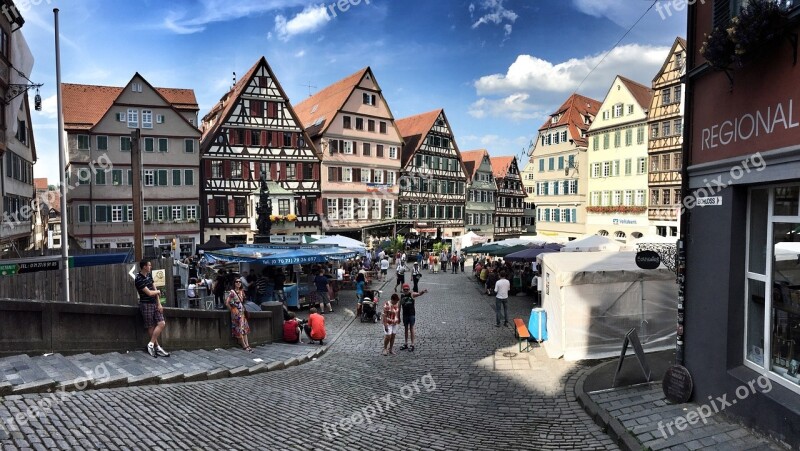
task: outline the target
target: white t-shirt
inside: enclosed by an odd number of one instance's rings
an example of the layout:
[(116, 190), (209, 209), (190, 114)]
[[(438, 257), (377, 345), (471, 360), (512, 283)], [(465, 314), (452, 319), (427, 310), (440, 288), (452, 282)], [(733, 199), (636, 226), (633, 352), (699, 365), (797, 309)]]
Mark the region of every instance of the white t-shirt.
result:
[(499, 299), (508, 299), (508, 293), (510, 289), (510, 282), (506, 279), (501, 278), (496, 282), (495, 287), (496, 297)]
[(192, 298), (198, 297), (197, 296), (197, 285), (194, 283), (190, 283), (187, 287), (187, 297)]
[(380, 265), (380, 269), (383, 270), (388, 270), (389, 268), (389, 263), (388, 259), (385, 258), (381, 260)]
[(338, 268), (336, 271), (337, 276), (337, 280), (342, 281), (344, 276), (345, 271), (344, 270), (343, 268)]

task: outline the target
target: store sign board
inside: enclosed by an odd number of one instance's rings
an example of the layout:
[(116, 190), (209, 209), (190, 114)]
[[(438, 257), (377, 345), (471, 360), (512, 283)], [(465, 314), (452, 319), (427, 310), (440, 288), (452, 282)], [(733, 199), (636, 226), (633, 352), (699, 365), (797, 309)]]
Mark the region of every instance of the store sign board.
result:
[(650, 270), (658, 268), (661, 262), (660, 256), (654, 251), (649, 250), (645, 250), (636, 253), (635, 262), (638, 267), (642, 269)]
[(693, 388), (693, 383), (692, 378), (688, 370), (684, 366), (678, 365), (672, 365), (667, 369), (662, 382), (663, 393), (668, 400), (673, 403), (684, 403), (688, 401), (691, 395)]
[(712, 196), (710, 197), (697, 197), (695, 201), (695, 205), (699, 207), (712, 206), (722, 206), (722, 196)]

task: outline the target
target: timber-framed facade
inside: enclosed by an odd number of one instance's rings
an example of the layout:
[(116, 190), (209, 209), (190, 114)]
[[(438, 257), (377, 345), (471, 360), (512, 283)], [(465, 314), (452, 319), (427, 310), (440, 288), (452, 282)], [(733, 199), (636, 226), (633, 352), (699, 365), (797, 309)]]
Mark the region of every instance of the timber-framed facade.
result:
[(524, 205), (526, 194), (516, 157), (494, 157), (490, 159), (497, 188), (495, 209), (494, 238), (497, 241), (510, 238), (519, 238), (524, 232)]
[(315, 234), (320, 232), (321, 191), (320, 180), (320, 158), (316, 148), (305, 132), (287, 96), (266, 60), (263, 56), (255, 64), (202, 120), (203, 136), (201, 146), (202, 170), (202, 199), (208, 209), (203, 221), (204, 240), (215, 235), (230, 244), (251, 243), (256, 232), (256, 210), (261, 178), (277, 183), (285, 190), (294, 194), (292, 200), (282, 199), (273, 202), (272, 216), (281, 217), (272, 226), (272, 234), (281, 235)]

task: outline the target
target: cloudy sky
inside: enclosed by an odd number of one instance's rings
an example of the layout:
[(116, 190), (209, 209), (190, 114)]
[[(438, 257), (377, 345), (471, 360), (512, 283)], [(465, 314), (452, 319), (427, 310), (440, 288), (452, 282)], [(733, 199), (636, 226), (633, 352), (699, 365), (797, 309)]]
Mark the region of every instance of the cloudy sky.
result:
[(371, 66), (396, 119), (444, 107), (461, 150), (487, 148), (492, 155), (519, 155), (528, 145), (546, 116), (574, 91), (601, 100), (617, 72), (649, 86), (676, 36), (685, 36), (686, 12), (669, 16), (653, 7), (616, 48), (611, 48), (654, 2), (645, 0), (354, 0), (343, 9), (331, 0), (321, 3), (308, 0), (136, 0), (17, 0), (26, 23), (22, 29), (36, 61), (30, 79), (43, 86), (44, 110), (32, 114), (39, 161), (34, 170), (36, 177), (47, 177), (51, 184), (58, 179), (53, 7), (59, 7), (63, 82), (124, 86), (137, 71), (156, 87), (194, 88), (203, 116), (230, 86), (233, 71), (241, 75), (264, 54), (293, 102), (366, 66)]

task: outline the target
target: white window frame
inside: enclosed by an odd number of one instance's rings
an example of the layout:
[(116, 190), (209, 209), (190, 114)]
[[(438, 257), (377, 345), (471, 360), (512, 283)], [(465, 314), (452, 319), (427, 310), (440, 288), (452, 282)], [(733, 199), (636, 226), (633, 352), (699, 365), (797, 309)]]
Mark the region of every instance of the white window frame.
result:
[(369, 168), (362, 168), (360, 174), (360, 182), (363, 183), (371, 183), (371, 178), (372, 170)]
[(172, 219), (176, 221), (178, 220), (182, 220), (183, 219), (182, 210), (182, 206), (180, 205), (173, 205), (172, 208)]
[(197, 206), (195, 205), (190, 205), (186, 206), (186, 219), (189, 220), (196, 220), (197, 218)]
[(638, 206), (644, 206), (645, 204), (645, 190), (636, 190), (635, 195), (635, 205)]
[[(195, 153), (195, 140), (193, 139), (184, 139), (184, 152), (187, 153)], [(191, 150), (188, 150), (186, 146), (190, 144), (191, 144)]]
[(342, 182), (351, 183), (352, 183), (352, 168), (350, 167), (343, 167), (342, 170)]
[(383, 211), (384, 216), (383, 219), (393, 219), (394, 217), (394, 200), (384, 200)]
[(389, 160), (390, 159), (397, 159), (398, 157), (398, 148), (394, 146), (389, 146), (388, 151)]
[(393, 171), (386, 171), (386, 184), (391, 186), (395, 185), (396, 177), (396, 173)]
[(381, 200), (379, 199), (370, 199), (369, 201), (370, 205), (370, 209), (373, 220), (374, 219), (380, 218), (381, 212)]
[(126, 222), (133, 222), (133, 208), (132, 204), (127, 204), (127, 209)]
[[(157, 150), (160, 152), (168, 152), (169, 148), (169, 142), (168, 138), (158, 138), (158, 143)], [(164, 150), (161, 150), (161, 142), (165, 143)]]
[(376, 169), (373, 172), (373, 183), (379, 184), (383, 184), (384, 176), (384, 170)]
[(327, 199), (326, 210), (328, 219), (338, 219), (338, 199)]
[(109, 222), (115, 223), (119, 223), (123, 222), (123, 217), (122, 219), (123, 211), (123, 206), (121, 205), (112, 205), (111, 208), (111, 221)]
[(153, 127), (153, 114), (152, 110), (142, 110), (141, 113), (142, 128), (152, 129)]
[(139, 111), (133, 108), (129, 108), (127, 111), (127, 128), (139, 128), (139, 115), (138, 117)]
[(341, 208), (342, 215), (342, 219), (347, 220), (353, 219), (354, 207), (354, 198), (342, 198), (342, 210)]
[(343, 145), (344, 154), (348, 155), (352, 155), (353, 153), (353, 142), (351, 141), (342, 141)]
[(144, 176), (143, 177), (143, 185), (146, 186), (155, 186), (155, 170), (151, 169), (145, 169), (143, 172)]

